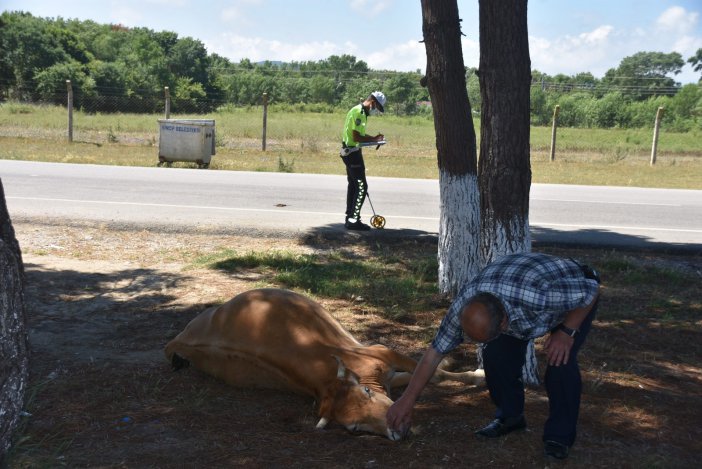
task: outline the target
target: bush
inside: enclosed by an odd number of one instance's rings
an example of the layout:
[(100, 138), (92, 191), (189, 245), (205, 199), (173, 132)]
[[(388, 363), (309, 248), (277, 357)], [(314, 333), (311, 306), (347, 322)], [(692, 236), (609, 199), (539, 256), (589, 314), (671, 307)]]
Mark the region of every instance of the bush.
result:
[[(629, 103), (629, 108), (631, 115), (630, 127), (647, 128), (651, 128), (655, 121), (656, 112), (659, 107), (667, 108), (670, 101), (670, 97), (655, 97), (642, 101), (637, 101)], [(673, 117), (668, 115), (669, 119)]]
[(558, 96), (554, 95), (549, 96), (549, 108), (554, 109), (556, 105), (560, 105), (560, 110), (558, 120), (559, 125), (567, 127), (582, 127), (586, 126), (587, 119), (586, 108), (585, 104), (594, 99), (590, 93), (569, 93)]
[(531, 89), (531, 124), (539, 126), (549, 125), (551, 122), (553, 111), (553, 107), (548, 107), (553, 103), (550, 103), (547, 94), (542, 90), (533, 86)]
[(628, 100), (619, 92), (605, 94), (601, 99), (591, 99), (585, 103), (586, 125), (589, 127), (610, 128), (615, 127), (625, 128), (629, 126), (631, 119), (629, 111)]

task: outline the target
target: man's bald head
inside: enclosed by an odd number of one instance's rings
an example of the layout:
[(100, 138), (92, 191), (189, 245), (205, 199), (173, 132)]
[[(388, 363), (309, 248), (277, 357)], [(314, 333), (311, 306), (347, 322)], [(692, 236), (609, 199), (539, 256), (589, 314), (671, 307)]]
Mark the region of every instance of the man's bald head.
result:
[(464, 307), (461, 313), (461, 325), (465, 334), (475, 341), (485, 343), (495, 338), (505, 330), (507, 325), (507, 318), (502, 304), (498, 298), (491, 294), (482, 292), (476, 295), (470, 299)]

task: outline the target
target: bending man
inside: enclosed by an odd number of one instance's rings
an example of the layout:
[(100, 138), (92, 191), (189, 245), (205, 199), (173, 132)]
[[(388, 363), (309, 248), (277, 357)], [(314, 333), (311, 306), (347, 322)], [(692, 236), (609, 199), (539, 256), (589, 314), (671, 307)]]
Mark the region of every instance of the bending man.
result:
[(544, 426), (543, 438), (545, 455), (564, 460), (575, 440), (582, 385), (576, 355), (584, 342), (596, 313), (599, 293), (599, 276), (594, 270), (573, 260), (537, 253), (522, 253), (504, 256), (489, 265), (462, 289), (445, 316), (430, 348), (424, 353), (406, 390), (387, 413), (388, 427), (401, 432), (409, 431), (414, 404), (444, 355), (459, 345), (467, 337), (482, 344), (485, 376), (491, 399), (496, 406), (495, 419), (475, 433), (488, 438), (496, 438), (527, 427), (524, 415), (524, 387), (520, 377), (528, 340), (549, 334), (544, 346), (548, 362), (545, 378), (545, 385), (549, 400), (549, 416)]

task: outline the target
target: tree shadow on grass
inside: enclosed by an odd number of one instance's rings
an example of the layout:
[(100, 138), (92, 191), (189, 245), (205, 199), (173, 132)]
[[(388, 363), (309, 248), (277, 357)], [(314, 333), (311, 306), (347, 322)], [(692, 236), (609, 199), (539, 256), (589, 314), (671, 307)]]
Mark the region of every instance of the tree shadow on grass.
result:
[(224, 272), (234, 277), (243, 278), (253, 275), (284, 288), (311, 293), (318, 296), (356, 301), (362, 301), (366, 305), (381, 308), (390, 308), (400, 300), (410, 303), (417, 302), (436, 294), (436, 262), (429, 253), (409, 253), (406, 249), (401, 253), (376, 246), (369, 246), (374, 251), (369, 255), (346, 249), (336, 242), (334, 250), (328, 245), (314, 253), (302, 254), (287, 251), (253, 252), (222, 251), (219, 255), (209, 257), (206, 267)]
[[(645, 236), (618, 233), (606, 230), (588, 229), (563, 231), (545, 227), (531, 226), (530, 231), (534, 246), (565, 246), (630, 250), (640, 250), (670, 253), (683, 253), (702, 257), (702, 242), (696, 243), (668, 243), (657, 241)], [(316, 227), (309, 230), (302, 236), (303, 243), (307, 244), (316, 245), (326, 240), (343, 240), (363, 244), (413, 239), (417, 241), (438, 243), (438, 233), (408, 229), (375, 229), (365, 232), (347, 231), (342, 224), (337, 223)]]
[(550, 228), (531, 226), (531, 233), (534, 245), (539, 246), (547, 246), (551, 245), (569, 247), (617, 249), (628, 251), (648, 251), (672, 254), (688, 254), (694, 256), (702, 256), (702, 243), (669, 243), (657, 241), (647, 237), (618, 233), (606, 230), (588, 229), (568, 231), (555, 230)]
[(182, 307), (178, 301), (178, 288), (192, 278), (147, 268), (117, 269), (111, 272), (97, 272), (48, 268), (42, 265), (29, 263), (25, 264), (28, 331), (33, 350), (38, 353), (71, 355), (71, 360), (139, 362), (150, 362), (155, 359), (164, 360), (160, 352), (166, 340), (179, 332), (192, 317), (191, 310), (201, 311), (206, 305)]

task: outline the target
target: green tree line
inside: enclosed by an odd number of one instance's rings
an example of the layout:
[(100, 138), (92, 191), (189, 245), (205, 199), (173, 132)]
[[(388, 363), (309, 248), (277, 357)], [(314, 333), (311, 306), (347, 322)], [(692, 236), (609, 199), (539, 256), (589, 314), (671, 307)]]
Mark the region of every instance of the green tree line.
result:
[[(133, 112), (154, 113), (163, 111), (164, 87), (169, 87), (172, 111), (176, 113), (206, 113), (231, 107), (258, 105), (266, 92), (270, 103), (292, 110), (330, 111), (349, 108), (375, 89), (382, 89), (388, 97), (390, 112), (397, 114), (431, 114), (428, 91), (420, 85), (421, 73), (370, 69), (367, 63), (351, 55), (334, 55), (319, 61), (254, 63), (245, 58), (237, 63), (216, 54), (209, 54), (201, 41), (171, 32), (60, 18), (40, 18), (24, 12), (3, 12), (0, 16), (0, 99), (66, 104), (66, 79), (71, 81), (75, 106), (87, 112)], [(650, 126), (657, 107), (666, 108), (665, 126), (679, 130), (699, 129), (702, 125), (702, 88), (695, 83), (682, 86), (669, 76), (679, 74), (685, 62), (679, 53), (641, 52), (623, 59), (618, 67), (610, 70), (600, 80), (589, 73), (550, 76), (535, 70), (532, 74), (531, 104), (533, 125), (550, 124), (554, 106), (560, 105), (559, 125), (578, 127), (633, 127)], [(469, 98), (474, 111), (479, 111), (481, 103), (477, 69), (466, 69)], [(702, 53), (702, 49), (687, 60), (696, 71), (702, 71)]]

